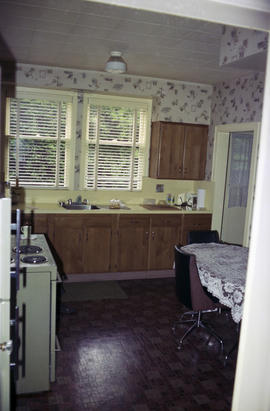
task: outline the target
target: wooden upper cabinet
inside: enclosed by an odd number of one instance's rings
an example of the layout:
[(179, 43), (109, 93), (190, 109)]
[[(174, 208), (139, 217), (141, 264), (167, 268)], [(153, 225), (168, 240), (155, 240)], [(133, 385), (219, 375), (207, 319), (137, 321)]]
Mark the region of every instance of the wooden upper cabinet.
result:
[(184, 148), (185, 136), (184, 131), (184, 127), (176, 123), (154, 122), (152, 125), (151, 144), (150, 159), (150, 169), (149, 171), (150, 177), (155, 177), (168, 179), (173, 178), (179, 178), (182, 174), (182, 163)]
[(149, 169), (149, 176), (154, 178), (175, 179), (203, 180), (205, 176), (205, 169), (207, 148), (208, 132), (208, 126), (168, 122), (153, 122), (152, 126), (150, 156)]
[(198, 125), (185, 125), (185, 145), (183, 161), (183, 179), (202, 180), (205, 178), (205, 169), (207, 152), (208, 130), (208, 126)]

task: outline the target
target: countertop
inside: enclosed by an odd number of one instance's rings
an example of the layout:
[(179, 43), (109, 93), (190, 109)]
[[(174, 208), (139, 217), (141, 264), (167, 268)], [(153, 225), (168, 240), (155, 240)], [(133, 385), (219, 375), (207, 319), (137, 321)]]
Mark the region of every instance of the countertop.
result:
[(87, 210), (69, 210), (62, 207), (57, 204), (51, 203), (41, 203), (37, 204), (29, 204), (17, 205), (12, 207), (13, 210), (19, 209), (23, 211), (27, 214), (33, 212), (36, 214), (210, 214), (213, 212), (210, 210), (188, 210), (175, 208), (162, 210), (162, 209), (153, 210), (149, 210), (138, 204), (126, 204), (129, 209), (110, 209), (108, 205), (104, 205), (97, 203), (94, 204), (102, 208), (99, 209)]

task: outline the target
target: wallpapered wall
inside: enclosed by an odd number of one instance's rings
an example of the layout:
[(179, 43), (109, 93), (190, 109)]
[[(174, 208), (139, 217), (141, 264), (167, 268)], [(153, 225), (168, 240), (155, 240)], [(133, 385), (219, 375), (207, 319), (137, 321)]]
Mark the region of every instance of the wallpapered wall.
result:
[(116, 75), (100, 72), (37, 66), (31, 66), (22, 64), (18, 66), (16, 80), (18, 85), (69, 89), (76, 90), (124, 95), (129, 95), (141, 97), (154, 97), (152, 121), (160, 120), (192, 123), (209, 124), (210, 120), (210, 110), (212, 89), (212, 85), (204, 85), (175, 81), (127, 75)]
[(214, 135), (214, 130), (216, 125), (248, 122), (261, 122), (262, 113), (264, 84), (264, 73), (255, 73), (251, 76), (237, 78), (230, 82), (223, 82), (214, 86), (211, 107), (211, 120), (209, 130), (208, 153), (206, 172), (206, 177), (209, 181), (211, 178), (211, 172), (213, 151)]
[(220, 63), (221, 65), (230, 63), (261, 52), (267, 50), (268, 33), (259, 31), (241, 28), (227, 26), (224, 26), (222, 35), (220, 53)]
[(17, 86), (43, 87), (78, 91), (78, 100), (76, 134), (75, 157), (75, 188), (79, 188), (80, 168), (80, 140), (82, 136), (83, 92), (95, 92), (153, 98), (153, 106), (152, 121), (160, 120), (191, 123), (206, 124), (210, 123), (211, 96), (213, 87), (209, 85), (202, 85), (176, 81), (171, 81), (151, 78), (126, 75), (113, 75), (99, 72), (58, 68), (42, 66), (34, 66), (21, 64), (17, 67), (16, 78), (16, 82)]
[(79, 186), (79, 159), (80, 141), (82, 134), (82, 113), (83, 91), (96, 92), (143, 97), (153, 97), (153, 108), (152, 121), (158, 120), (204, 124), (210, 124), (209, 134), (208, 153), (206, 171), (206, 178), (210, 181), (212, 164), (214, 133), (214, 125), (234, 123), (261, 121), (264, 83), (264, 73), (257, 73), (248, 77), (237, 78), (230, 82), (222, 82), (213, 87), (209, 85), (204, 85), (150, 78), (126, 75), (111, 75), (104, 73), (91, 71), (73, 70), (41, 66), (33, 66), (21, 64), (17, 67), (16, 84), (22, 86), (44, 87), (48, 88), (78, 90), (78, 113), (76, 129), (75, 188)]

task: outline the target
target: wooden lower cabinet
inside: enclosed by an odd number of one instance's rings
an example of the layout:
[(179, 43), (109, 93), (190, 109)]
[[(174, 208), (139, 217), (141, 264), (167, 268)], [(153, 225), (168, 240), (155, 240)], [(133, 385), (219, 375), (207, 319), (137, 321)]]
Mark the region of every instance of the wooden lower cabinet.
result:
[(180, 239), (181, 225), (181, 215), (152, 215), (151, 218), (151, 228), (150, 232), (149, 253), (149, 269), (153, 270), (166, 269), (172, 269), (174, 260), (174, 246), (179, 243)]
[(53, 245), (55, 250), (62, 264), (61, 270), (66, 274), (80, 273), (84, 273), (83, 260), (83, 219), (79, 215), (69, 216), (59, 216), (54, 216), (53, 226), (54, 224)]
[(148, 267), (148, 258), (149, 236), (149, 228), (150, 220), (149, 216), (143, 215), (120, 215), (119, 218), (118, 231), (117, 262), (117, 271), (125, 271), (146, 270)]
[(107, 215), (93, 215), (86, 217), (83, 230), (84, 232), (84, 240), (82, 245), (83, 259), (83, 272), (89, 273), (94, 272), (105, 272), (114, 271), (114, 262), (112, 254), (114, 250), (113, 246), (116, 242), (112, 240), (116, 225), (115, 222), (117, 216)]
[(112, 256), (113, 250), (113, 233), (117, 216), (109, 215), (69, 215), (63, 216), (55, 215), (49, 217), (50, 226), (53, 226), (53, 235), (50, 228), (49, 231), (51, 235), (53, 246), (62, 264), (62, 269), (65, 274), (108, 272), (113, 270), (112, 264), (113, 260)]
[(35, 214), (33, 222), (34, 232), (47, 234), (60, 270), (67, 274), (113, 272), (172, 269), (174, 259), (174, 245), (180, 243), (184, 245), (187, 243), (187, 232), (194, 230), (205, 230), (211, 228), (211, 214), (114, 214), (65, 214)]
[(181, 244), (186, 246), (187, 242), (187, 236), (189, 231), (209, 230), (211, 227), (212, 215), (210, 214), (183, 214), (182, 217), (182, 223)]
[(48, 215), (46, 214), (34, 214), (33, 217), (33, 232), (37, 234), (47, 234), (48, 232)]

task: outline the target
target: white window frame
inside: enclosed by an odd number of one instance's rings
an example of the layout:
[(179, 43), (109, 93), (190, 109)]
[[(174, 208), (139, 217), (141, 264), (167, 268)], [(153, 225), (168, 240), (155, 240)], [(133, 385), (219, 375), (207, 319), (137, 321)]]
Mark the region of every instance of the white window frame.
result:
[(97, 188), (95, 183), (95, 188), (90, 188), (85, 184), (87, 168), (87, 157), (89, 140), (88, 139), (88, 107), (92, 100), (100, 104), (118, 106), (122, 103), (125, 107), (129, 105), (134, 108), (142, 106), (147, 106), (147, 115), (145, 135), (144, 160), (142, 178), (148, 176), (149, 154), (151, 127), (152, 102), (152, 98), (141, 98), (127, 97), (115, 95), (109, 95), (88, 93), (84, 93), (83, 114), (82, 134), (80, 164), (80, 189), (84, 190), (99, 191), (119, 190), (124, 191), (142, 191), (140, 190), (113, 188), (110, 189), (106, 188)]
[[(74, 189), (75, 148), (75, 128), (77, 112), (77, 93), (63, 90), (62, 91), (49, 89), (44, 89), (24, 87), (16, 87), (16, 91), (15, 98), (22, 99), (38, 99), (59, 101), (59, 103), (62, 101), (70, 102), (72, 106), (71, 111), (70, 137), (68, 143), (69, 153), (69, 157), (66, 164), (68, 176), (68, 184), (64, 186), (59, 186), (57, 178), (55, 186), (46, 185), (30, 184), (25, 185), (26, 188), (45, 189), (55, 190), (56, 189)], [(8, 172), (9, 164), (9, 99), (8, 97), (6, 108), (6, 154), (5, 159), (6, 167), (5, 166), (7, 178), (9, 178)], [(16, 165), (16, 175), (18, 171), (18, 165)], [(59, 144), (58, 140), (57, 144)], [(20, 183), (20, 185), (24, 185)]]

